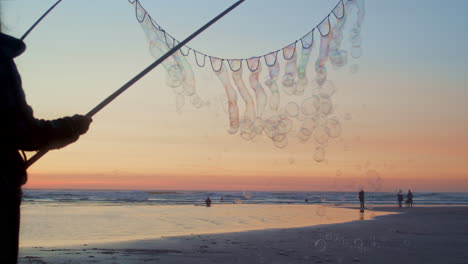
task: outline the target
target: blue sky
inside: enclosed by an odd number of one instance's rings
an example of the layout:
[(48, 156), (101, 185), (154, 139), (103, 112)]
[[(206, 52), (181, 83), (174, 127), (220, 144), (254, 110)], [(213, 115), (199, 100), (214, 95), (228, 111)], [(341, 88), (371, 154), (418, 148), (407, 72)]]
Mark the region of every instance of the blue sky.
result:
[[(432, 163), (441, 170), (447, 166), (434, 163), (435, 156), (411, 152), (409, 145), (428, 142), (434, 145), (434, 150), (443, 153), (444, 149), (468, 145), (468, 112), (465, 105), (468, 98), (468, 66), (467, 1), (460, 0), (440, 1), (433, 0), (393, 1), (367, 0), (363, 36), (363, 57), (359, 60), (360, 74), (332, 73), (333, 81), (341, 89), (336, 99), (342, 110), (353, 113), (356, 117), (345, 127), (347, 141), (358, 136), (369, 140), (362, 145), (374, 142), (407, 140), (404, 149), (393, 153), (392, 159), (420, 159), (421, 164)], [(17, 60), (29, 101), (38, 116), (50, 118), (87, 111), (153, 61), (148, 51), (146, 40), (135, 18), (132, 6), (125, 0), (64, 0), (27, 39), (28, 51)], [(219, 130), (203, 127), (215, 122), (209, 112), (174, 114), (173, 94), (163, 85), (164, 71), (157, 69), (96, 117), (89, 134), (78, 144), (64, 150), (67, 155), (52, 154), (36, 168), (39, 172), (65, 171), (69, 168), (81, 171), (81, 162), (73, 161), (78, 157), (87, 161), (91, 169), (105, 171), (116, 166), (129, 157), (111, 146), (120, 143), (128, 152), (139, 153), (138, 158), (164, 154), (154, 149), (169, 141), (181, 148), (186, 146), (178, 141), (186, 140), (188, 127), (192, 129), (190, 139), (194, 146), (202, 143), (206, 134), (217, 139), (201, 156), (222, 152), (226, 141), (231, 142), (230, 148), (239, 143), (233, 139), (226, 140), (222, 123)], [(336, 4), (335, 0), (249, 0), (191, 42), (190, 46), (213, 56), (235, 58), (259, 55), (281, 48), (304, 35), (326, 16)], [(235, 1), (205, 0), (201, 1), (185, 0), (174, 1), (142, 0), (144, 6), (158, 23), (175, 37), (184, 38)], [(2, 17), (8, 33), (19, 37), (55, 1), (47, 0), (2, 1)], [(197, 89), (210, 96), (224, 91), (208, 74), (200, 72), (207, 84)], [(364, 150), (345, 158), (355, 163), (373, 156), (381, 149), (370, 150), (367, 144)], [(150, 161), (133, 161), (126, 166), (128, 171), (158, 170), (157, 166), (149, 166)], [(135, 145), (136, 138), (143, 136), (160, 135), (151, 146)], [(174, 154), (181, 164), (199, 166), (196, 156), (181, 157)], [(265, 148), (265, 153), (275, 153), (276, 157), (287, 161), (292, 152), (286, 154)], [(342, 166), (341, 153), (337, 152), (334, 157), (341, 157), (334, 163), (330, 160), (330, 167)], [(461, 155), (450, 166), (461, 168), (465, 156)], [(98, 150), (95, 155), (79, 156), (92, 146)], [(232, 158), (243, 160), (240, 149)], [(102, 155), (109, 157), (109, 161), (97, 163)], [(251, 151), (251, 145), (244, 145), (242, 151)], [(297, 168), (305, 168), (297, 161)], [(202, 124), (198, 130), (193, 127)], [(175, 135), (177, 139), (167, 140)], [(367, 107), (364, 113), (361, 106)]]

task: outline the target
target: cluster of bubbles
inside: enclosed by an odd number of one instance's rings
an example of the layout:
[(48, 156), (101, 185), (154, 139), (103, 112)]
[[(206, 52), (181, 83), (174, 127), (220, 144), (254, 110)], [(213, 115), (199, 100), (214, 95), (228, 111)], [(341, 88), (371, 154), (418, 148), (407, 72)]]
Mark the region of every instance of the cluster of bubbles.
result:
[[(177, 52), (165, 60), (162, 64), (166, 71), (166, 85), (172, 88), (173, 91), (176, 96), (176, 108), (179, 113), (187, 100), (196, 108), (200, 108), (209, 105), (209, 102), (202, 100), (196, 91), (196, 80), (190, 63), (182, 52)], [(136, 16), (149, 42), (149, 49), (152, 56), (157, 59), (164, 55), (172, 48), (178, 44), (176, 40), (169, 36), (165, 31), (158, 27), (147, 13), (145, 9), (140, 5), (138, 1), (134, 1)]]
[[(348, 248), (359, 254), (363, 254), (375, 249), (379, 249), (383, 247), (385, 243), (385, 239), (377, 239), (373, 234), (366, 239), (357, 237), (353, 238), (346, 238), (342, 235), (338, 233), (327, 232), (325, 235), (312, 242), (312, 248), (319, 252), (324, 252), (330, 249), (334, 249), (337, 247), (341, 247)], [(403, 247), (408, 247), (412, 244), (407, 240), (403, 240)], [(341, 257), (341, 262), (343, 259)]]
[[(226, 111), (229, 117), (228, 133), (239, 134), (242, 139), (249, 141), (264, 135), (270, 139), (275, 146), (281, 149), (287, 147), (291, 138), (303, 143), (310, 141), (315, 143), (312, 157), (317, 162), (323, 162), (326, 158), (326, 151), (329, 141), (340, 137), (342, 130), (340, 119), (335, 115), (333, 97), (337, 89), (327, 75), (327, 64), (330, 63), (336, 70), (348, 64), (348, 51), (342, 48), (343, 30), (353, 8), (357, 9), (355, 22), (352, 28), (350, 38), (352, 46), (349, 52), (354, 59), (359, 58), (362, 53), (360, 33), (364, 16), (364, 0), (350, 0), (339, 2), (330, 15), (315, 28), (299, 40), (281, 50), (258, 57), (246, 59), (222, 59), (206, 55), (186, 47), (173, 55), (162, 63), (167, 73), (166, 84), (171, 87), (176, 95), (176, 107), (179, 112), (188, 99), (196, 109), (209, 104), (198, 96), (195, 89), (196, 84), (195, 76), (186, 56), (192, 51), (199, 67), (205, 66), (207, 57), (215, 74), (222, 83), (226, 93)], [(134, 1), (137, 17), (149, 41), (151, 54), (157, 59), (179, 43), (155, 23), (138, 1)], [(307, 71), (312, 51), (315, 44), (314, 35), (319, 36), (319, 51), (312, 71)], [(267, 68), (266, 80), (262, 82), (258, 79), (262, 71), (262, 58)], [(243, 76), (243, 62), (250, 71), (247, 83)], [(243, 103), (244, 114), (239, 114), (238, 94)], [(351, 120), (351, 115), (345, 115), (345, 120)], [(313, 80), (309, 80), (308, 75), (314, 75)], [(281, 67), (280, 56), (284, 59)], [(298, 52), (298, 45), (302, 48)]]

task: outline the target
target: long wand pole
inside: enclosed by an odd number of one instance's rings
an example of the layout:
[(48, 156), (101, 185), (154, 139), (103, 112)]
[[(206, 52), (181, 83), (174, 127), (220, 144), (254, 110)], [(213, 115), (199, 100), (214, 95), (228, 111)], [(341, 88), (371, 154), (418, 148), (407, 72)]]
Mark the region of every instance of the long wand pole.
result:
[[(216, 22), (235, 8), (246, 0), (239, 0), (231, 6), (210, 21), (177, 45), (170, 50), (165, 54), (142, 71), (113, 93), (86, 114), (86, 116), (92, 117), (105, 107), (121, 94), (129, 88), (156, 67), (190, 41), (210, 26)], [(48, 152), (48, 150), (40, 150), (26, 162), (26, 169), (38, 160)]]
[(55, 4), (50, 7), (37, 21), (25, 32), (21, 38), (21, 40), (24, 40), (37, 25), (53, 10), (62, 0), (58, 0)]

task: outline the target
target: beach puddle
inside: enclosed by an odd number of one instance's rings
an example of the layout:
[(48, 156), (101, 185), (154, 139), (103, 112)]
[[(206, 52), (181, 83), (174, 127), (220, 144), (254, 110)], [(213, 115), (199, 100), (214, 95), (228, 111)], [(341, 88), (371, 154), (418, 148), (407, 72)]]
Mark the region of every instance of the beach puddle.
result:
[(71, 245), (69, 246), (97, 243), (148, 239), (199, 234), (210, 234), (281, 228), (290, 228), (339, 223), (361, 220), (369, 220), (377, 216), (391, 214), (386, 212), (368, 211), (361, 213), (356, 209), (311, 204), (307, 205), (287, 204), (269, 204), (265, 205), (253, 204), (229, 204), (215, 205), (209, 208), (203, 206), (183, 205), (162, 205), (158, 206), (144, 205), (121, 205), (117, 206), (95, 205), (25, 204), (22, 208), (21, 247), (43, 247)]

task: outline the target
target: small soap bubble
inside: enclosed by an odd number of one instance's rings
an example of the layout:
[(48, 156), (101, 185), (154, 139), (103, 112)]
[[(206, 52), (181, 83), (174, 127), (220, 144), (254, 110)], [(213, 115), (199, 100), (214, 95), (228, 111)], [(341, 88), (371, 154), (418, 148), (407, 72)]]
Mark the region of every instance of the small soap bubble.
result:
[(253, 197), (254, 193), (249, 191), (244, 191), (243, 193), (243, 197), (247, 199), (251, 199)]
[(332, 81), (328, 80), (320, 87), (319, 92), (320, 97), (324, 98), (328, 98), (332, 96), (336, 91), (336, 87), (335, 85)]
[(327, 247), (327, 244), (325, 240), (321, 239), (320, 239), (316, 241), (314, 245), (316, 250), (320, 251), (318, 252), (322, 252), (326, 251)]
[(362, 248), (364, 244), (362, 240), (358, 238), (353, 241), (353, 246), (358, 249)]
[(319, 96), (315, 95), (306, 99), (302, 102), (301, 110), (303, 114), (307, 116), (312, 115), (316, 113), (320, 107), (320, 100)]
[(317, 68), (316, 66), (316, 71), (315, 80), (319, 86), (323, 85), (323, 84), (327, 79), (327, 71), (325, 67), (326, 66), (318, 66)]
[(403, 243), (403, 244), (405, 247), (409, 247), (411, 244), (412, 243), (408, 240), (404, 240)]
[(285, 148), (288, 144), (288, 139), (286, 136), (281, 140), (280, 141), (274, 140), (274, 145), (279, 148), (281, 149)]
[(317, 162), (323, 162), (325, 159), (325, 149), (322, 147), (316, 147), (314, 155), (314, 160)]
[(182, 71), (182, 67), (178, 64), (175, 64), (171, 65), (167, 72), (166, 79), (166, 83), (168, 86), (173, 88), (181, 86), (183, 82)]
[(321, 97), (320, 100), (320, 112), (323, 116), (327, 116), (331, 114), (333, 111), (333, 105), (331, 99), (327, 97)]
[(287, 114), (291, 117), (297, 117), (299, 113), (299, 106), (294, 102), (289, 102), (286, 106), (286, 108), (285, 109)]
[(180, 111), (185, 104), (185, 96), (184, 96), (180, 94), (176, 96), (176, 109)]
[(325, 145), (328, 141), (329, 137), (324, 127), (320, 126), (318, 127), (316, 127), (313, 133), (314, 140), (319, 144), (321, 145)]
[(321, 217), (325, 216), (326, 214), (326, 208), (324, 206), (320, 205), (316, 207), (316, 214)]
[(344, 116), (344, 119), (347, 120), (351, 120), (352, 119), (352, 115), (350, 113), (346, 113)]
[(362, 50), (361, 46), (353, 46), (351, 49), (351, 56), (355, 59), (357, 59), (361, 57), (362, 55)]
[(327, 134), (330, 138), (336, 138), (340, 136), (341, 134), (341, 125), (339, 121), (335, 118), (329, 118), (325, 123), (325, 130)]

